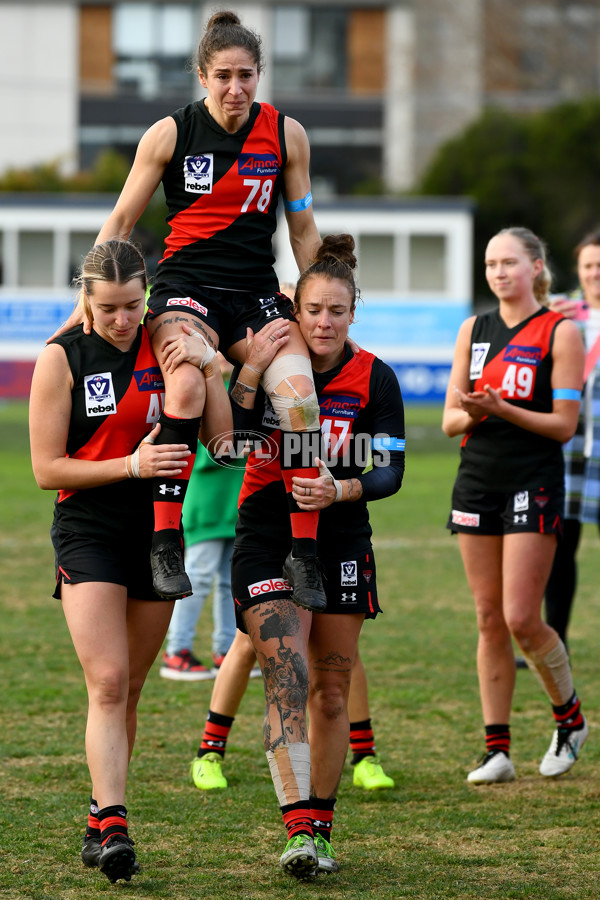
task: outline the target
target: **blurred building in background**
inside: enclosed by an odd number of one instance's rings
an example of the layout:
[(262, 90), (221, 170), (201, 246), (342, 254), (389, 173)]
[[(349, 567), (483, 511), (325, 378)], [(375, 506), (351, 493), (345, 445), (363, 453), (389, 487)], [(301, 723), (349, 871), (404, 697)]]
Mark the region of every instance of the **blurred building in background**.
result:
[[(108, 147), (132, 161), (140, 136), (154, 121), (202, 96), (193, 58), (205, 25), (215, 8), (232, 8), (262, 36), (266, 63), (257, 96), (303, 123), (309, 136), (316, 221), (320, 231), (351, 231), (357, 239), (360, 283), (365, 303), (358, 317), (357, 338), (399, 369), (407, 397), (439, 400), (444, 393), (457, 325), (470, 312), (472, 297), (472, 208), (467, 200), (390, 199), (411, 190), (441, 144), (460, 132), (490, 105), (531, 112), (598, 92), (600, 81), (600, 0), (316, 0), (300, 3), (285, 0), (198, 2), (93, 2), (89, 0), (0, 0), (0, 95), (2, 99), (0, 171), (57, 162), (65, 173), (88, 169)], [(73, 301), (69, 280), (112, 207), (115, 197), (0, 195), (0, 397), (26, 392), (32, 362), (46, 338), (65, 317)], [(297, 275), (283, 226), (276, 236), (277, 272), (284, 281)], [(352, 200), (357, 194), (382, 196)]]
[(191, 60), (206, 20), (216, 6), (232, 8), (263, 36), (266, 63), (259, 96), (302, 122), (309, 134), (316, 191), (329, 195), (410, 189), (441, 143), (460, 131), (490, 103), (521, 110), (541, 109), (563, 100), (597, 92), (600, 84), (600, 12), (598, 0), (330, 0), (199, 3), (193, 2), (89, 2), (85, 0), (52, 0), (37, 2), (3, 0), (0, 4), (0, 79), (3, 113), (0, 169), (58, 159), (66, 169), (88, 168), (102, 149), (111, 146), (132, 158), (139, 137), (153, 121), (201, 95)]

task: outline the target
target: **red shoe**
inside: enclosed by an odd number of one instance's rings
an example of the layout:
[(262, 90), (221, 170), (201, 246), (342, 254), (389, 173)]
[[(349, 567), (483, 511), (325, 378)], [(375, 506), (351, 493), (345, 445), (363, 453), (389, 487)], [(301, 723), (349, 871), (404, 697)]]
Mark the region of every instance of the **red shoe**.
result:
[(198, 681), (211, 679), (215, 677), (214, 672), (203, 665), (201, 661), (194, 656), (190, 651), (186, 649), (170, 656), (165, 652), (163, 656), (160, 672), (161, 677), (172, 680), (193, 681)]

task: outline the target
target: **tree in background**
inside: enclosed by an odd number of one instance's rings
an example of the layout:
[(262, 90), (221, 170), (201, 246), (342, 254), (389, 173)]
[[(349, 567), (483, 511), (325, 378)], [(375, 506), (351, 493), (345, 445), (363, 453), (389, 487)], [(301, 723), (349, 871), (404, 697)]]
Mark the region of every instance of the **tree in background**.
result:
[(476, 202), (475, 218), (474, 279), (476, 299), (490, 298), (481, 261), (488, 241), (499, 229), (511, 225), (526, 225), (548, 242), (555, 279), (554, 290), (568, 290), (574, 287), (576, 280), (572, 250), (584, 234), (600, 224), (600, 99), (590, 98), (578, 103), (568, 102), (536, 114), (518, 115), (496, 109), (488, 110), (459, 136), (442, 146), (415, 190), (415, 194), (471, 196)]
[[(0, 193), (106, 193), (116, 195), (121, 191), (130, 169), (130, 160), (110, 148), (98, 156), (93, 169), (68, 176), (61, 175), (59, 162), (49, 162), (23, 169), (11, 168), (0, 175)], [(159, 192), (156, 192), (135, 227), (132, 238), (140, 245), (146, 259), (149, 274), (152, 275), (168, 230), (166, 224), (167, 207)]]

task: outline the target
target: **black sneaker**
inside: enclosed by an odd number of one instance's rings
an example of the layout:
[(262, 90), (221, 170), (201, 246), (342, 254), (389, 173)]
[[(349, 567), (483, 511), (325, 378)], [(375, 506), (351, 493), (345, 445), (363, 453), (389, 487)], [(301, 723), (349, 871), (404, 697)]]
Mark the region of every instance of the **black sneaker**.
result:
[(98, 866), (101, 852), (101, 838), (89, 837), (85, 835), (81, 852), (81, 859), (86, 867), (93, 868)]
[(131, 880), (131, 876), (139, 871), (139, 866), (136, 862), (135, 853), (133, 849), (134, 841), (124, 834), (115, 834), (109, 838), (102, 848), (99, 859), (98, 866), (111, 882), (115, 883), (118, 879)]
[(164, 599), (174, 600), (189, 596), (193, 593), (191, 584), (184, 567), (183, 553), (181, 547), (173, 542), (164, 542), (151, 550), (151, 562), (154, 591)]
[(295, 604), (303, 608), (316, 612), (324, 611), (327, 605), (318, 558), (313, 556), (298, 557), (294, 558), (290, 552), (283, 566), (283, 576), (293, 587), (292, 599)]

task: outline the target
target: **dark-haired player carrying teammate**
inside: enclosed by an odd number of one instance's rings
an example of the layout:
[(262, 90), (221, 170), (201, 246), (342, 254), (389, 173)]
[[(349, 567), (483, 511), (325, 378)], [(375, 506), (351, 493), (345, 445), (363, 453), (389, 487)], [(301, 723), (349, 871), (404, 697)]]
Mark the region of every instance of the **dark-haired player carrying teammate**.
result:
[[(356, 302), (354, 242), (350, 235), (326, 236), (311, 266), (300, 275), (295, 296), (295, 309), (300, 329), (309, 349), (320, 406), (320, 421), (330, 469), (322, 468), (318, 480), (295, 475), (289, 497), (280, 478), (280, 467), (287, 464), (286, 451), (271, 404), (255, 402), (260, 373), (271, 359), (273, 343), (285, 341), (269, 325), (249, 340), (248, 361), (239, 374), (231, 397), (249, 411), (246, 427), (270, 434), (266, 446), (278, 445), (279, 452), (263, 466), (263, 446), (248, 458), (241, 494), (232, 568), (232, 585), (239, 627), (249, 633), (264, 677), (266, 702), (264, 744), (288, 839), (279, 865), (297, 878), (339, 869), (330, 841), (336, 796), (349, 740), (348, 700), (351, 676), (363, 620), (375, 618), (380, 611), (367, 502), (395, 494), (401, 486), (404, 468), (404, 415), (400, 389), (394, 372), (373, 354), (361, 349), (354, 352), (346, 341)], [(328, 609), (318, 614), (296, 607), (284, 567), (289, 540), (288, 503), (300, 514), (305, 510), (321, 510), (318, 534), (319, 557), (324, 567)], [(310, 731), (305, 720), (308, 707)]]

